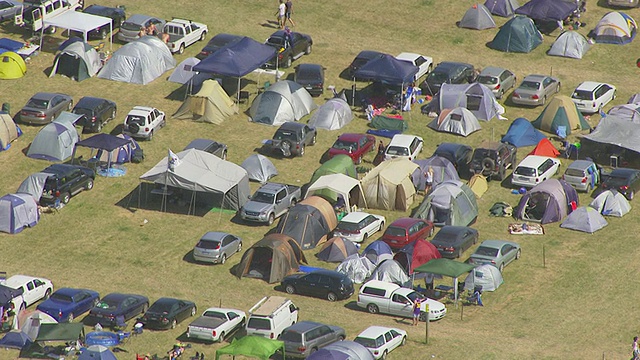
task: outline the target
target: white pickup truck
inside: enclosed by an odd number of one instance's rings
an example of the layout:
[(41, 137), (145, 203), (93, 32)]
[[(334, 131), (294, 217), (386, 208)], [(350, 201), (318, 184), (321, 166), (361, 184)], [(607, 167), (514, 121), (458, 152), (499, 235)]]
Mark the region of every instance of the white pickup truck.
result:
[(14, 275), (0, 283), (0, 306), (5, 306), (9, 303), (13, 303), (16, 309), (22, 310), (42, 299), (47, 299), (53, 291), (53, 285), (51, 281), (46, 279), (23, 275)]
[(167, 33), (169, 36), (169, 40), (167, 44), (171, 52), (174, 53), (182, 54), (187, 46), (189, 46), (197, 41), (204, 40), (208, 31), (207, 25), (189, 20), (179, 19), (173, 19), (166, 23), (163, 28), (163, 33)]
[(238, 329), (244, 328), (246, 320), (246, 314), (242, 311), (234, 309), (217, 308), (213, 307), (207, 309), (200, 317), (189, 324), (187, 332), (187, 337), (201, 340), (214, 342), (218, 341), (221, 342), (225, 340), (225, 337), (231, 334)]

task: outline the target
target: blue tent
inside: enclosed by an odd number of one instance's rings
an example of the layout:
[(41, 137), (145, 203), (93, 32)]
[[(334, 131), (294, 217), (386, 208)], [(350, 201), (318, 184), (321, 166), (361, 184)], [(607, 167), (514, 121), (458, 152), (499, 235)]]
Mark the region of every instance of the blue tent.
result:
[(242, 40), (228, 47), (221, 49), (208, 57), (193, 67), (193, 71), (208, 73), (212, 73), (239, 78), (258, 68), (272, 58), (276, 53), (276, 49), (268, 45), (262, 44), (248, 37), (244, 37)]
[(5, 335), (0, 341), (0, 348), (5, 348), (22, 349), (28, 347), (33, 341), (28, 335), (21, 331), (12, 330)]
[(412, 64), (406, 61), (399, 60), (392, 56), (385, 53), (383, 56), (371, 60), (355, 72), (354, 78), (364, 78), (373, 81), (378, 81), (393, 85), (409, 84), (413, 81), (418, 68)]
[(516, 118), (510, 126), (506, 134), (502, 138), (500, 142), (509, 143), (517, 147), (533, 146), (538, 144), (540, 140), (541, 140), (547, 137), (538, 130), (525, 118)]
[(368, 245), (365, 249), (362, 254), (363, 257), (367, 257), (373, 263), (377, 265), (384, 260), (393, 258), (393, 252), (389, 245), (381, 240), (376, 240)]
[(548, 21), (562, 21), (571, 15), (578, 8), (578, 4), (574, 1), (560, 0), (532, 0), (515, 10), (515, 14), (525, 15), (535, 20)]

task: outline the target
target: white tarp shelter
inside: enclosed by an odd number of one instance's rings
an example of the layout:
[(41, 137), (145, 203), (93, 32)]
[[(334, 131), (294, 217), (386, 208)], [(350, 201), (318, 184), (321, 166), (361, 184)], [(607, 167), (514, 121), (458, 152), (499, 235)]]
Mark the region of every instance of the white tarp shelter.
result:
[(359, 180), (353, 178), (341, 173), (336, 174), (324, 175), (317, 179), (308, 189), (305, 198), (309, 197), (319, 190), (324, 189), (330, 190), (342, 196), (345, 202), (345, 209), (348, 213), (352, 211), (352, 206), (356, 206), (358, 208), (367, 208), (365, 197)]
[[(62, 28), (83, 33), (83, 41), (88, 42), (88, 33), (93, 30), (108, 24), (110, 28), (109, 37), (108, 35), (110, 50), (112, 49), (112, 38), (113, 26), (112, 19), (106, 17), (75, 11), (68, 11), (59, 15), (49, 18), (44, 19), (42, 31), (51, 26), (58, 28)], [(42, 40), (43, 36), (41, 35), (40, 40), (41, 38), (40, 48), (42, 48)]]

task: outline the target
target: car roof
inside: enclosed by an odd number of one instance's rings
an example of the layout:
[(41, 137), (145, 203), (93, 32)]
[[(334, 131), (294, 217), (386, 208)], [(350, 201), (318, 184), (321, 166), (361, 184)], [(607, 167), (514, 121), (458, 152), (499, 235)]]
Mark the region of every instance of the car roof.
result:
[(640, 170), (627, 168), (616, 168), (611, 171), (610, 176), (627, 177), (633, 174), (640, 172)]
[(210, 146), (217, 143), (215, 141), (207, 139), (193, 139), (184, 149), (184, 150), (191, 149), (205, 150), (206, 149)]
[(60, 294), (70, 296), (70, 297), (78, 293), (86, 291), (89, 292), (93, 292), (92, 290), (76, 288), (59, 288), (53, 293), (58, 294)]
[(365, 218), (371, 215), (371, 214), (364, 212), (350, 212), (339, 221), (344, 222), (358, 223)]
[(393, 227), (407, 227), (412, 225), (418, 222), (422, 222), (424, 220), (420, 219), (407, 217), (403, 217), (395, 220), (388, 226)]
[(335, 278), (341, 278), (346, 277), (346, 274), (332, 270), (318, 268), (310, 272), (310, 273), (323, 275)]
[(383, 289), (390, 292), (395, 290), (401, 288), (401, 286), (397, 284), (379, 280), (370, 280), (362, 285), (361, 288), (362, 289), (369, 286), (376, 288)]
[(279, 129), (288, 130), (296, 130), (304, 127), (306, 124), (295, 122), (284, 122), (279, 128)]
[(358, 333), (357, 337), (367, 338), (371, 338), (374, 339), (387, 332), (391, 330), (394, 330), (400, 332), (404, 332), (403, 330), (396, 328), (381, 326), (375, 326), (375, 325), (367, 328), (359, 334)]
[(308, 70), (306, 71), (313, 70), (321, 71), (323, 70), (323, 66), (318, 64), (307, 63), (303, 63), (301, 64), (300, 64), (295, 67), (296, 71), (301, 70)]
[(31, 99), (50, 100), (54, 97), (61, 94), (56, 93), (40, 92), (38, 92), (31, 97)]
[(525, 77), (523, 81), (541, 81), (548, 77), (548, 76), (545, 75), (531, 74)]
[(321, 323), (310, 321), (300, 321), (288, 327), (285, 331), (289, 331), (299, 333), (303, 333), (321, 326), (322, 326), (326, 325)]
[(384, 53), (378, 51), (370, 50), (363, 50), (355, 57), (358, 58), (362, 58), (371, 60), (372, 59), (384, 55)]
[(552, 159), (553, 158), (547, 156), (533, 155), (528, 155), (517, 165), (519, 166), (532, 167), (536, 167), (548, 159)]
[(575, 161), (570, 164), (569, 164), (568, 168), (581, 169), (585, 169), (595, 164), (593, 161), (585, 160), (575, 160)]
[(230, 34), (226, 33), (220, 33), (212, 37), (212, 41), (213, 39), (220, 40), (233, 41), (237, 39), (238, 41), (245, 37), (241, 35)]
[(168, 22), (175, 23), (183, 25), (189, 25), (193, 22), (192, 21), (183, 19), (179, 19), (175, 18)]
[(25, 275), (13, 275), (7, 279), (2, 284), (8, 287), (15, 288), (16, 288), (23, 285), (32, 280), (37, 279), (36, 277)]
[(499, 142), (495, 142), (483, 141), (476, 149), (476, 150), (481, 149), (496, 150), (504, 144), (506, 143)]
[(424, 56), (419, 54), (407, 52), (403, 52), (396, 56), (396, 59), (400, 60), (409, 61), (413, 63), (414, 60), (420, 57), (422, 57)]
[(518, 244), (513, 242), (502, 240), (484, 240), (480, 245), (480, 246), (492, 248), (500, 248), (504, 245), (506, 244), (510, 244), (516, 246), (518, 246)]
[(128, 114), (129, 115), (138, 115), (145, 116), (152, 112), (155, 109), (151, 107), (141, 106), (136, 106), (130, 110)]
[(366, 137), (366, 134), (356, 133), (344, 133), (338, 136), (339, 141), (340, 140), (347, 141), (357, 141), (363, 137)]
[(437, 152), (447, 152), (456, 153), (458, 152), (460, 148), (465, 148), (471, 150), (473, 149), (468, 145), (464, 144), (452, 143), (442, 143), (440, 144), (439, 144), (434, 153)]
[(83, 97), (77, 102), (75, 107), (81, 108), (90, 107), (96, 106), (103, 102), (108, 101), (108, 100), (102, 98), (92, 97)]
[(211, 231), (213, 232), (208, 232), (203, 235), (200, 240), (213, 241), (218, 241), (222, 240), (225, 236), (229, 235), (231, 235), (225, 232), (217, 232)]
[(599, 87), (605, 83), (589, 81), (585, 81), (578, 85), (575, 90), (589, 91), (593, 91), (595, 90)]
[(102, 300), (119, 301), (121, 301), (129, 297), (142, 297), (139, 295), (130, 294), (118, 293), (110, 293), (102, 298)]
[(162, 297), (158, 299), (151, 305), (160, 304), (172, 304), (183, 300), (178, 299), (174, 298), (166, 297)]
[(127, 23), (131, 23), (139, 25), (144, 25), (146, 22), (154, 17), (148, 15), (140, 14), (133, 14), (127, 19), (126, 20)]
[(420, 137), (415, 135), (399, 134), (395, 134), (397, 135), (394, 135), (389, 144), (389, 146), (393, 145), (398, 146), (410, 146), (411, 144), (414, 140), (416, 138), (420, 139)]
[(470, 64), (457, 62), (442, 62), (438, 64), (434, 70), (450, 72), (453, 69), (459, 67), (473, 68), (474, 67)]
[(121, 8), (113, 7), (109, 7), (101, 5), (96, 4), (92, 4), (84, 9), (83, 12), (86, 13), (97, 15), (110, 13), (114, 11), (117, 12), (124, 14), (126, 12)]
[(469, 229), (474, 230), (473, 228), (465, 226), (460, 226), (446, 225), (442, 227), (441, 227), (437, 234), (444, 233), (452, 234), (467, 230)]
[(498, 67), (493, 67), (489, 66), (491, 67), (487, 67), (482, 70), (479, 75), (482, 76), (498, 76), (502, 74), (506, 69)]
[(82, 166), (67, 164), (52, 164), (43, 170), (42, 172), (47, 173), (52, 173), (57, 175), (59, 174), (63, 174), (75, 169), (80, 169), (84, 168)]

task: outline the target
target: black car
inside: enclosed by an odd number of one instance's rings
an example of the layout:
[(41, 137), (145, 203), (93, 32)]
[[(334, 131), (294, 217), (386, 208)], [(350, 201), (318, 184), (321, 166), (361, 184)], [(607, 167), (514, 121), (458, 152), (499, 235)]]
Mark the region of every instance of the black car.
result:
[(206, 139), (193, 139), (183, 150), (196, 149), (204, 151), (214, 155), (224, 160), (227, 158), (227, 153), (228, 149), (226, 144), (220, 143), (212, 140)]
[(301, 64), (295, 67), (294, 81), (303, 87), (313, 96), (319, 96), (323, 94), (324, 82), (325, 77), (324, 72), (325, 68), (323, 66), (316, 64)]
[(220, 33), (211, 38), (208, 43), (204, 47), (199, 54), (196, 55), (196, 58), (203, 60), (223, 47), (230, 46), (238, 42), (244, 38), (244, 36), (222, 33)]
[(301, 56), (310, 54), (311, 52), (313, 42), (311, 37), (308, 35), (295, 32), (292, 32), (289, 38), (283, 29), (275, 32), (266, 40), (265, 44), (272, 46), (278, 50), (277, 55), (275, 56), (264, 65), (268, 68), (282, 67), (287, 68), (291, 67), (293, 61), (301, 57)]
[[(114, 8), (94, 4), (87, 7), (83, 10), (83, 13), (105, 17), (112, 19), (113, 32), (114, 31), (119, 28), (126, 19), (125, 9), (118, 7)], [(91, 31), (87, 34), (91, 38), (105, 39), (108, 36), (110, 29), (109, 23)]]
[(116, 117), (117, 111), (116, 103), (110, 100), (92, 97), (83, 97), (78, 102), (72, 111), (72, 113), (84, 115), (78, 122), (78, 125), (83, 125), (83, 132), (100, 132), (105, 124)]
[(284, 122), (275, 133), (272, 139), (265, 145), (273, 152), (280, 152), (284, 157), (295, 156), (304, 156), (306, 145), (315, 145), (317, 132), (315, 128), (298, 122)]
[(120, 321), (124, 322), (146, 312), (149, 305), (149, 301), (147, 297), (142, 295), (115, 293), (110, 293), (101, 299), (97, 305), (90, 310), (90, 312), (84, 320), (86, 325), (93, 326), (98, 323), (104, 326), (118, 326)]
[(469, 146), (464, 144), (452, 143), (441, 143), (436, 149), (433, 154), (433, 156), (439, 156), (447, 159), (455, 166), (458, 171), (459, 175), (462, 175), (462, 172), (468, 171), (468, 164), (470, 163), (473, 153), (473, 149)]
[(475, 81), (476, 74), (473, 65), (465, 63), (451, 62), (442, 62), (437, 65), (420, 86), (423, 94), (427, 94), (434, 95), (438, 93), (442, 84), (444, 83), (451, 84), (460, 84), (471, 83)]
[(154, 302), (151, 306), (138, 321), (143, 324), (145, 328), (154, 329), (174, 329), (178, 323), (191, 316), (195, 315), (197, 310), (195, 303), (190, 301), (163, 297)]
[(330, 270), (317, 270), (309, 273), (297, 274), (287, 276), (282, 280), (281, 284), (284, 290), (291, 295), (295, 293), (325, 298), (330, 301), (340, 300), (349, 298), (354, 292), (353, 283), (349, 277), (342, 273)]
[(46, 178), (41, 198), (39, 202), (42, 206), (55, 205), (58, 201), (64, 204), (68, 203), (71, 197), (84, 190), (91, 190), (94, 185), (95, 173), (92, 169), (82, 166), (66, 164), (55, 164), (46, 168), (42, 172), (50, 175)]
[(615, 168), (607, 175), (603, 174), (600, 186), (601, 190), (606, 190), (613, 189), (623, 194), (628, 200), (632, 200), (636, 191), (640, 190), (640, 170), (625, 168)]
[[(367, 50), (363, 50), (357, 55), (349, 66), (347, 70), (347, 75), (348, 73), (349, 78), (353, 78), (356, 71), (367, 63), (371, 60), (377, 58), (381, 57), (385, 54), (377, 51)], [(367, 80), (365, 79), (358, 79), (361, 80)]]
[(473, 228), (462, 226), (447, 226), (442, 227), (438, 233), (433, 238), (431, 242), (438, 250), (442, 257), (451, 259), (458, 258), (469, 248), (478, 241), (478, 231)]
[(516, 163), (517, 148), (511, 144), (499, 142), (483, 142), (474, 150), (472, 159), (469, 165), (469, 171), (474, 174), (481, 174), (489, 180), (496, 178), (500, 180), (504, 180), (506, 176), (506, 169), (515, 167)]

